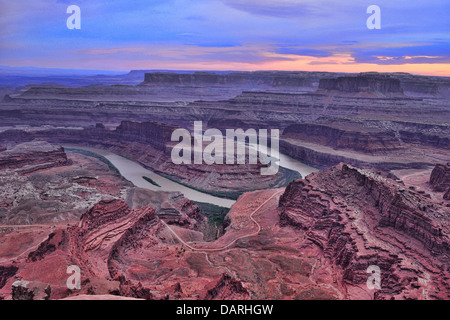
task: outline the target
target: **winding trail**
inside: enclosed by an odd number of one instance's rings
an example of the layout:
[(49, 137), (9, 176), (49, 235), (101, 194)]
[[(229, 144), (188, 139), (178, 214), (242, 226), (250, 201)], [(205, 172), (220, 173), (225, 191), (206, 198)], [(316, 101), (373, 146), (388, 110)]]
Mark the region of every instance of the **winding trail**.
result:
[(285, 191), (279, 191), (275, 193), (254, 210), (252, 212), (248, 217), (255, 223), (258, 228), (258, 230), (249, 234), (244, 235), (236, 238), (225, 246), (218, 248), (197, 248), (192, 246), (184, 241), (167, 223), (162, 220), (161, 221), (176, 238), (184, 245), (188, 248), (193, 251), (200, 252), (216, 252), (225, 250), (236, 243), (236, 241), (244, 238), (253, 236), (257, 235), (261, 231), (261, 227), (259, 223), (252, 217), (257, 212), (271, 200), (275, 197), (279, 195)]

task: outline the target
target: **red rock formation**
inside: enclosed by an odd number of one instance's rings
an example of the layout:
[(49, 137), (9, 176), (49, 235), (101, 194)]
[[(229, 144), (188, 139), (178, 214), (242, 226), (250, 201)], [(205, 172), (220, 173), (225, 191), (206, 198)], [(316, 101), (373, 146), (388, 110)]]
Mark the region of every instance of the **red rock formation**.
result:
[[(256, 191), (242, 195), (227, 216), (230, 222), (224, 235), (213, 242), (202, 241), (200, 232), (188, 228), (195, 228), (195, 223), (182, 224), (184, 220), (195, 219), (198, 212), (194, 205), (185, 201), (172, 200), (173, 207), (168, 207), (161, 201), (160, 215), (168, 220), (164, 224), (153, 208), (130, 209), (124, 202), (116, 200), (101, 201), (83, 215), (78, 225), (57, 227), (38, 247), (26, 252), (28, 257), (13, 256), (17, 270), (8, 273), (1, 294), (8, 299), (14, 278), (51, 285), (51, 299), (57, 299), (72, 295), (119, 295), (148, 299), (407, 299), (448, 299), (450, 291), (448, 208), (431, 200), (424, 195), (376, 173), (342, 164), (334, 168), (309, 175), (306, 179), (293, 181), (286, 189)], [(69, 290), (65, 286), (68, 276), (65, 272), (68, 265), (77, 265), (81, 268), (82, 290)], [(367, 268), (374, 265), (381, 269), (381, 290), (367, 288)], [(161, 209), (177, 207), (185, 210), (179, 216)], [(10, 247), (13, 237), (9, 237), (4, 244)], [(6, 268), (13, 263), (6, 258)]]
[(379, 95), (392, 97), (393, 96), (403, 96), (403, 90), (400, 85), (400, 80), (392, 78), (388, 75), (383, 75), (375, 73), (364, 73), (354, 77), (348, 76), (340, 77), (333, 79), (321, 79), (319, 83), (319, 91), (324, 90), (329, 92), (346, 93), (358, 93), (371, 94), (375, 96)]
[(335, 127), (332, 125), (309, 123), (303, 123), (301, 124), (288, 126), (283, 132), (282, 138), (288, 138), (315, 143), (322, 145), (329, 146), (336, 149), (351, 149), (357, 151), (368, 153), (387, 153), (400, 148), (399, 142), (393, 133), (375, 129), (359, 128), (345, 128), (345, 126)]
[(234, 279), (229, 275), (224, 273), (214, 287), (208, 290), (206, 295), (205, 300), (212, 300), (216, 299), (221, 300), (228, 300), (247, 299), (249, 295), (248, 291), (243, 287), (241, 282)]
[(49, 235), (47, 240), (41, 243), (37, 249), (29, 254), (27, 261), (29, 262), (33, 262), (44, 259), (47, 255), (53, 252), (57, 249), (62, 249), (65, 245), (67, 248), (68, 242), (68, 238), (66, 232), (63, 230), (59, 229)]
[(90, 210), (83, 214), (77, 227), (71, 227), (67, 230), (71, 236), (74, 249), (74, 258), (79, 266), (84, 268), (88, 274), (102, 278), (112, 278), (116, 277), (117, 273), (116, 269), (112, 266), (110, 261), (119, 247), (126, 245), (141, 228), (145, 227), (148, 222), (156, 219), (154, 208), (146, 207), (136, 210), (131, 210), (122, 200), (104, 200), (97, 204)]
[(70, 161), (68, 160), (63, 148), (59, 146), (52, 145), (44, 141), (33, 141), (19, 144), (10, 149), (0, 153), (0, 170), (11, 169), (17, 169), (26, 167), (22, 172), (29, 173), (40, 169), (66, 165), (70, 164)]
[(299, 174), (280, 166), (278, 173), (274, 175), (261, 175), (261, 164), (223, 165), (214, 164), (210, 165), (204, 164), (177, 165), (172, 162), (171, 151), (175, 143), (171, 142), (171, 135), (177, 126), (150, 121), (146, 122), (123, 121), (114, 131), (100, 128), (88, 128), (81, 130), (64, 129), (44, 130), (33, 132), (28, 132), (9, 130), (0, 134), (0, 140), (15, 139), (19, 141), (27, 141), (35, 139), (43, 139), (55, 143), (63, 143), (97, 147), (111, 151), (139, 162), (157, 172), (196, 188), (211, 191), (229, 192), (230, 196), (236, 198), (237, 193), (263, 188), (274, 188), (287, 185), (293, 178), (300, 178)]
[(97, 230), (100, 226), (101, 227), (110, 222), (113, 222), (130, 214), (131, 210), (126, 203), (120, 200), (103, 200), (97, 204), (81, 216), (79, 227), (81, 233), (86, 233), (93, 230)]
[(16, 266), (0, 266), (0, 289), (4, 287), (8, 279), (14, 276), (16, 273), (18, 269)]
[(149, 144), (161, 151), (164, 151), (167, 143), (171, 141), (171, 136), (174, 130), (175, 130), (181, 127), (172, 125), (160, 123), (153, 121), (142, 122), (130, 121), (122, 121), (120, 125), (114, 130), (118, 138), (123, 141), (135, 142), (139, 142)]
[(429, 182), (435, 191), (442, 192), (447, 192), (447, 194), (450, 187), (450, 162), (446, 164), (437, 164), (433, 170), (430, 176), (430, 180)]
[(118, 294), (121, 296), (126, 297), (142, 299), (148, 300), (152, 300), (153, 296), (150, 289), (146, 288), (139, 281), (137, 284), (133, 284), (130, 280), (126, 280), (123, 276), (119, 278), (120, 283), (119, 290)]
[(447, 208), (432, 202), (420, 194), (406, 189), (393, 180), (387, 179), (373, 172), (362, 170), (343, 164), (329, 170), (309, 175), (305, 180), (298, 180), (290, 184), (280, 200), (280, 220), (283, 225), (297, 227), (305, 231), (308, 238), (323, 250), (324, 255), (340, 268), (343, 281), (350, 285), (365, 285), (367, 278), (366, 269), (371, 265), (378, 265), (382, 271), (381, 288), (377, 293), (377, 298), (403, 298), (420, 296), (419, 283), (430, 280), (425, 287), (429, 295), (435, 298), (448, 298), (450, 291), (445, 279), (449, 276), (448, 264), (450, 256), (450, 247), (448, 221), (449, 213)]

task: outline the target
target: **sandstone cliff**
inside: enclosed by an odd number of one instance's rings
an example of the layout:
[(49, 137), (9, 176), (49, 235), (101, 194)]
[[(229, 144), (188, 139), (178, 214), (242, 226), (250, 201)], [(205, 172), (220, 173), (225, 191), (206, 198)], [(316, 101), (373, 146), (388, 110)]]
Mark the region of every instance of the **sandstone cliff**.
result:
[(323, 250), (324, 254), (341, 270), (340, 274), (344, 282), (353, 285), (365, 285), (367, 268), (373, 264), (381, 268), (381, 287), (376, 296), (381, 299), (415, 297), (421, 292), (416, 289), (428, 281), (424, 288), (431, 297), (448, 298), (449, 290), (448, 282), (439, 275), (443, 274), (449, 275), (448, 264), (450, 257), (450, 231), (448, 226), (449, 216), (448, 208), (430, 201), (421, 194), (408, 190), (394, 181), (384, 178), (373, 172), (362, 170), (345, 164), (341, 164), (326, 171), (312, 174), (303, 180), (298, 180), (290, 184), (280, 200), (280, 222), (286, 226), (292, 226), (305, 230), (308, 239)]
[(331, 125), (310, 123), (301, 123), (303, 124), (292, 125), (286, 128), (283, 132), (282, 137), (315, 143), (322, 145), (329, 146), (335, 149), (349, 149), (369, 153), (387, 153), (399, 149), (400, 145), (398, 140), (395, 136), (393, 132), (389, 132), (373, 129), (355, 128), (335, 127)]
[(235, 87), (240, 86), (244, 88), (276, 88), (280, 89), (285, 88), (313, 88), (321, 75), (320, 73), (315, 74), (302, 72), (282, 72), (259, 71), (255, 72), (240, 72), (222, 73), (222, 74), (211, 72), (178, 73), (162, 72), (146, 73), (144, 82), (140, 85), (151, 86), (149, 85), (196, 86), (222, 86)]
[(18, 169), (23, 168), (22, 172), (32, 172), (40, 169), (66, 165), (70, 163), (62, 147), (58, 146), (52, 145), (44, 141), (33, 141), (19, 144), (8, 150), (0, 152), (0, 170), (11, 169)]
[(333, 79), (321, 79), (319, 83), (319, 93), (322, 89), (327, 92), (354, 94), (358, 93), (363, 94), (367, 94), (368, 98), (371, 95), (381, 97), (379, 96), (392, 97), (396, 96), (401, 97), (403, 96), (403, 90), (400, 85), (400, 80), (392, 78), (388, 75), (374, 74), (368, 74), (361, 74), (355, 77), (348, 76), (340, 77)]

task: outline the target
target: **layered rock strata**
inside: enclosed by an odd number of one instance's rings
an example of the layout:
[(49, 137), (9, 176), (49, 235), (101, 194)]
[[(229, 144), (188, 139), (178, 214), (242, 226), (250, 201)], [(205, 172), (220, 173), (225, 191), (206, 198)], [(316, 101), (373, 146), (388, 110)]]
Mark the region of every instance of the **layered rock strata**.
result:
[(40, 169), (68, 165), (70, 163), (64, 150), (61, 146), (52, 145), (44, 141), (34, 141), (32, 142), (27, 142), (19, 144), (10, 149), (0, 152), (0, 170), (11, 169), (18, 169), (22, 168), (28, 173)]
[(450, 186), (450, 162), (446, 164), (437, 164), (434, 168), (431, 174), (429, 182), (435, 191), (443, 192), (447, 192), (449, 190)]
[(366, 286), (368, 266), (378, 266), (381, 271), (381, 289), (377, 291), (376, 298), (382, 299), (427, 298), (436, 298), (447, 299), (450, 293), (448, 264), (450, 257), (449, 223), (450, 215), (448, 208), (436, 203), (430, 202), (428, 198), (374, 172), (366, 171), (345, 164), (341, 164), (326, 171), (312, 174), (303, 180), (298, 180), (290, 184), (280, 200), (280, 221), (282, 225), (295, 227), (305, 231), (307, 238), (322, 250), (324, 255), (338, 268), (344, 284), (354, 286)]
[(0, 133), (0, 141), (21, 142), (36, 139), (46, 140), (57, 143), (96, 147), (109, 150), (134, 160), (159, 173), (197, 188), (210, 191), (229, 192), (233, 193), (230, 197), (236, 197), (236, 193), (263, 188), (270, 188), (284, 186), (294, 179), (301, 176), (296, 172), (280, 167), (278, 173), (274, 175), (261, 175), (262, 164), (249, 164), (247, 159), (246, 164), (223, 165), (217, 164), (208, 165), (186, 164), (180, 165), (174, 164), (171, 158), (171, 151), (177, 142), (171, 142), (171, 135), (178, 126), (163, 124), (152, 121), (143, 122), (123, 121), (120, 125), (112, 131), (97, 125), (95, 128), (77, 129), (57, 129), (30, 131), (29, 132), (13, 130), (8, 130)]
[(361, 74), (355, 77), (347, 76), (330, 79), (321, 79), (319, 83), (319, 91), (323, 90), (327, 92), (354, 94), (358, 94), (372, 96), (370, 95), (381, 97), (393, 97), (395, 96), (400, 97), (404, 96), (399, 80), (392, 78), (388, 75), (364, 73), (366, 74)]
[(295, 125), (291, 125), (284, 130), (282, 137), (284, 138), (310, 142), (331, 147), (335, 149), (349, 149), (370, 154), (379, 153), (387, 153), (400, 148), (399, 142), (394, 133), (370, 128), (353, 128), (355, 129), (324, 124), (306, 123)]

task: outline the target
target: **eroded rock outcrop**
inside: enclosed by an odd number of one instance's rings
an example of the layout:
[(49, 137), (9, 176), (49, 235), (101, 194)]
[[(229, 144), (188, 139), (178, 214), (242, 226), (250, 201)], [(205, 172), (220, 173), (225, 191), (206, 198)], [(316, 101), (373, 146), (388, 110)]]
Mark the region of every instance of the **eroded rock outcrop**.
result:
[(67, 165), (71, 163), (67, 158), (67, 156), (62, 147), (50, 144), (44, 141), (32, 141), (30, 142), (25, 142), (17, 145), (12, 148), (0, 153), (0, 170), (11, 169), (21, 169), (22, 167), (21, 173), (30, 173), (42, 169), (46, 169), (54, 167)]
[[(129, 273), (128, 269), (135, 259), (140, 256), (143, 248), (149, 248), (161, 242), (158, 236), (159, 230), (165, 227), (161, 219), (165, 219), (173, 227), (178, 226), (186, 228), (186, 232), (198, 228), (197, 223), (203, 222), (205, 218), (199, 214), (198, 207), (178, 194), (174, 195), (179, 197), (174, 202), (175, 207), (179, 207), (178, 219), (174, 213), (168, 216), (161, 212), (161, 218), (156, 215), (155, 209), (149, 206), (132, 209), (122, 200), (102, 200), (82, 215), (78, 224), (55, 230), (35, 249), (29, 253), (25, 261), (26, 265), (45, 265), (49, 273), (50, 279), (54, 279), (55, 298), (59, 298), (76, 293), (81, 294), (115, 294), (128, 297), (152, 299), (153, 295), (150, 289), (138, 281)], [(24, 279), (20, 284), (13, 286), (12, 299), (36, 299), (37, 295), (44, 292), (40, 286), (36, 286), (27, 279), (34, 279), (37, 275), (27, 273), (26, 267), (19, 276)], [(83, 289), (81, 291), (65, 289), (62, 281), (57, 277), (65, 278), (61, 271), (66, 269), (69, 265), (75, 265), (79, 267), (81, 272)], [(0, 285), (5, 283), (20, 270), (20, 265), (16, 267), (0, 267), (1, 274)], [(56, 274), (56, 280), (52, 276), (52, 272)]]
[(170, 177), (185, 184), (204, 190), (221, 192), (223, 196), (235, 199), (242, 191), (249, 191), (261, 188), (270, 188), (284, 186), (295, 178), (301, 177), (297, 172), (281, 167), (275, 175), (261, 175), (262, 164), (236, 164), (224, 166), (219, 164), (208, 165), (204, 163), (200, 165), (196, 164), (174, 164), (171, 158), (171, 150), (178, 142), (171, 142), (171, 135), (178, 126), (150, 121), (144, 122), (122, 121), (120, 125), (112, 131), (101, 127), (80, 129), (66, 129), (42, 130), (30, 132), (11, 130), (0, 133), (0, 140), (27, 141), (35, 139), (43, 139), (55, 143), (91, 146), (109, 150), (134, 160), (150, 168), (156, 172)]
[(91, 275), (102, 278), (115, 278), (117, 274), (116, 268), (111, 265), (111, 260), (117, 250), (123, 246), (133, 245), (133, 240), (149, 223), (154, 224), (157, 220), (154, 209), (150, 207), (145, 207), (135, 210), (131, 210), (122, 200), (104, 200), (95, 205), (92, 209), (83, 214), (78, 225), (79, 226), (67, 228), (74, 244), (75, 257), (77, 257), (78, 265), (83, 266)]
[(368, 153), (387, 153), (399, 149), (400, 145), (398, 140), (395, 136), (393, 132), (388, 132), (374, 129), (364, 128), (354, 128), (336, 127), (332, 125), (309, 123), (303, 123), (296, 125), (291, 125), (284, 130), (282, 137), (306, 141), (332, 147), (336, 149), (351, 149), (357, 151)]
[(450, 187), (445, 194), (444, 193), (443, 199), (448, 200), (450, 200)]
[[(423, 194), (373, 172), (342, 164), (331, 169), (311, 174), (304, 179), (294, 181), (285, 189), (255, 191), (243, 194), (228, 214), (229, 223), (225, 234), (216, 240), (208, 242), (201, 239), (201, 233), (195, 230), (195, 222), (184, 224), (184, 221), (194, 220), (198, 212), (193, 204), (185, 201), (174, 201), (168, 208), (178, 204), (183, 210), (178, 217), (159, 208), (160, 218), (153, 208), (146, 206), (132, 210), (120, 200), (103, 200), (86, 212), (77, 225), (61, 226), (55, 230), (25, 257), (13, 257), (17, 269), (7, 276), (5, 286), (0, 292), (7, 300), (13, 282), (17, 279), (51, 284), (52, 300), (75, 295), (117, 295), (148, 299), (390, 299), (448, 299), (450, 291), (448, 283), (449, 267), (448, 208)], [(70, 290), (65, 287), (67, 278), (66, 270), (69, 265), (79, 266), (81, 271), (81, 290)], [(373, 290), (366, 286), (369, 266), (379, 266), (381, 274), (381, 289)], [(12, 266), (9, 259), (5, 267)]]
[(53, 252), (57, 249), (62, 249), (63, 247), (68, 245), (68, 238), (66, 232), (63, 230), (59, 229), (49, 235), (47, 239), (39, 245), (37, 249), (29, 254), (27, 259), (29, 262), (33, 262), (44, 259), (47, 255)]
[(405, 189), (403, 185), (370, 171), (365, 171), (345, 164), (341, 164), (328, 170), (312, 174), (303, 180), (298, 180), (290, 184), (280, 200), (280, 220), (283, 225), (296, 227), (305, 230), (307, 237), (323, 250), (324, 255), (342, 270), (341, 276), (344, 282), (353, 285), (364, 285), (367, 278), (366, 271), (369, 266), (376, 265), (382, 270), (381, 289), (377, 293), (377, 298), (416, 298), (422, 295), (419, 287), (427, 291), (429, 297), (446, 299), (450, 291), (447, 281), (449, 273), (448, 264), (450, 257), (450, 247), (448, 222), (450, 218), (448, 208), (433, 202), (419, 193)]

